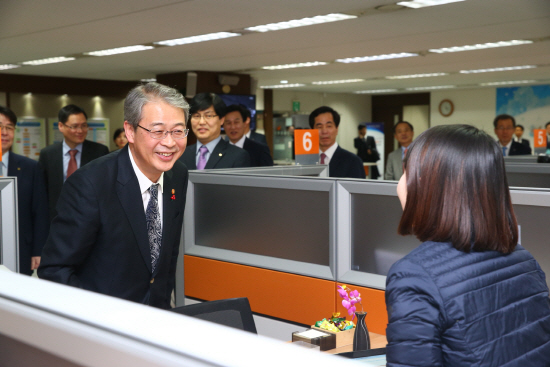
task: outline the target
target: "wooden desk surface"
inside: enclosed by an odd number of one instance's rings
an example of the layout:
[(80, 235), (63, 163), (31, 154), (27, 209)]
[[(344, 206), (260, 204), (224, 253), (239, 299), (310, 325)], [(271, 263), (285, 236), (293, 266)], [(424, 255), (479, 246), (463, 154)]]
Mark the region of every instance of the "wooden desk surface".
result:
[[(371, 344), (371, 349), (384, 348), (387, 344), (387, 340), (385, 335), (378, 334), (370, 332), (369, 331), (369, 335)], [(324, 353), (335, 354), (354, 351), (353, 350), (353, 344), (350, 344), (345, 346), (338, 348), (326, 351)]]

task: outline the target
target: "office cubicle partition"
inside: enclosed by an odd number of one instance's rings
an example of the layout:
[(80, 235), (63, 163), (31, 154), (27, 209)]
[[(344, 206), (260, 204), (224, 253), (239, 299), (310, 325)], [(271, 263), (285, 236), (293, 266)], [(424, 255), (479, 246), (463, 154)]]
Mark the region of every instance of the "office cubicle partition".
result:
[(550, 188), (550, 164), (544, 163), (523, 162), (516, 160), (506, 162), (506, 168), (507, 178), (509, 186), (533, 188)]
[(17, 193), (17, 177), (0, 177), (0, 262), (14, 272), (19, 272), (18, 222)]

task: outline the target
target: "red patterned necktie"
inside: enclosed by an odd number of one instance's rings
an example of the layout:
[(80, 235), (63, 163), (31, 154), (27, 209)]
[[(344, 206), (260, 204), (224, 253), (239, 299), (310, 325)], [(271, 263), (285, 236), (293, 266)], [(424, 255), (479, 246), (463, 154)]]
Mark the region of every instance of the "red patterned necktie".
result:
[(78, 151), (79, 150), (73, 149), (69, 151), (70, 157), (71, 155), (70, 160), (68, 165), (66, 178), (67, 178), (77, 170), (77, 164), (76, 159), (75, 157)]

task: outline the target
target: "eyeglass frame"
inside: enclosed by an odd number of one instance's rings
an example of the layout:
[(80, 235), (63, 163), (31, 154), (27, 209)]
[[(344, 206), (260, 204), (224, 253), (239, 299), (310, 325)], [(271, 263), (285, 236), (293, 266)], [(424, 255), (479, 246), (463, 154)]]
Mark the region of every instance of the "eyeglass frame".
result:
[[(157, 140), (162, 140), (166, 138), (168, 134), (170, 134), (174, 140), (179, 140), (183, 139), (187, 137), (189, 132), (189, 129), (185, 128), (181, 130), (186, 134), (182, 137), (178, 138), (173, 135), (174, 131), (175, 132), (179, 130), (170, 130), (172, 131), (166, 130), (158, 130), (154, 131), (146, 128), (138, 124), (137, 126), (147, 131), (148, 131), (150, 137)], [(152, 134), (157, 132), (164, 132), (164, 134), (161, 138), (157, 137), (153, 136), (154, 135)]]
[[(214, 119), (214, 118), (220, 116), (217, 114), (213, 114), (207, 117), (207, 115), (203, 114), (199, 114), (198, 112), (196, 113), (195, 113), (190, 116), (190, 120), (193, 120), (197, 122), (200, 122), (201, 119), (204, 119), (205, 121), (209, 121), (209, 122)], [(198, 114), (198, 118), (194, 116)]]
[(80, 129), (82, 131), (84, 131), (89, 129), (89, 125), (86, 123), (79, 125), (75, 126), (71, 125), (67, 125), (66, 123), (60, 122), (58, 122), (68, 128), (72, 131), (76, 131)]
[(9, 124), (7, 125), (0, 125), (0, 131), (5, 130), (8, 132), (14, 132), (15, 130), (15, 126)]

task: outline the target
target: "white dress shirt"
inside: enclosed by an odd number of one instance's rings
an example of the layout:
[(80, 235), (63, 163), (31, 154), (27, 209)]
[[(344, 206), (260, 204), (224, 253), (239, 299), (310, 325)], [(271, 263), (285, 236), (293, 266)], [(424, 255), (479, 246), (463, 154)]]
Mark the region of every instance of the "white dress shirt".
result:
[(504, 156), (509, 156), (510, 149), (513, 141), (513, 138), (507, 145), (503, 146), (500, 142), (499, 140), (498, 142), (499, 146), (501, 149), (502, 152), (502, 148), (505, 147), (507, 148), (505, 153)]
[[(70, 159), (70, 155), (69, 151), (72, 150), (67, 144), (64, 139), (62, 144), (63, 160), (63, 179), (64, 183), (67, 177), (67, 171)], [(78, 151), (75, 157), (77, 165), (77, 169), (80, 168), (81, 164), (81, 160), (83, 145), (82, 143), (77, 145), (74, 149)]]
[[(151, 196), (149, 190), (150, 186), (154, 183), (145, 176), (141, 171), (135, 162), (132, 153), (130, 149), (128, 149), (132, 166), (135, 173), (137, 177), (140, 188), (140, 191), (142, 195), (142, 199), (144, 208), (145, 213)], [(161, 222), (161, 230), (163, 223), (163, 195), (162, 197), (163, 189), (163, 177), (164, 173), (163, 172), (157, 182), (159, 184), (158, 191), (158, 204)]]
[(2, 155), (2, 162), (0, 162), (0, 166), (2, 166), (2, 168), (0, 172), (0, 176), (4, 176), (4, 177), (8, 176), (8, 169), (9, 155), (9, 151), (8, 151)]
[(234, 144), (235, 143), (232, 143), (229, 139), (229, 143), (238, 147), (242, 149), (243, 149), (245, 140), (247, 138), (246, 135), (243, 135), (241, 139)]
[(325, 152), (320, 152), (319, 155), (319, 162), (321, 162), (321, 154), (324, 153), (326, 156), (324, 164), (328, 165), (329, 164), (332, 157), (338, 147), (338, 143), (336, 141), (332, 146), (328, 148)]

